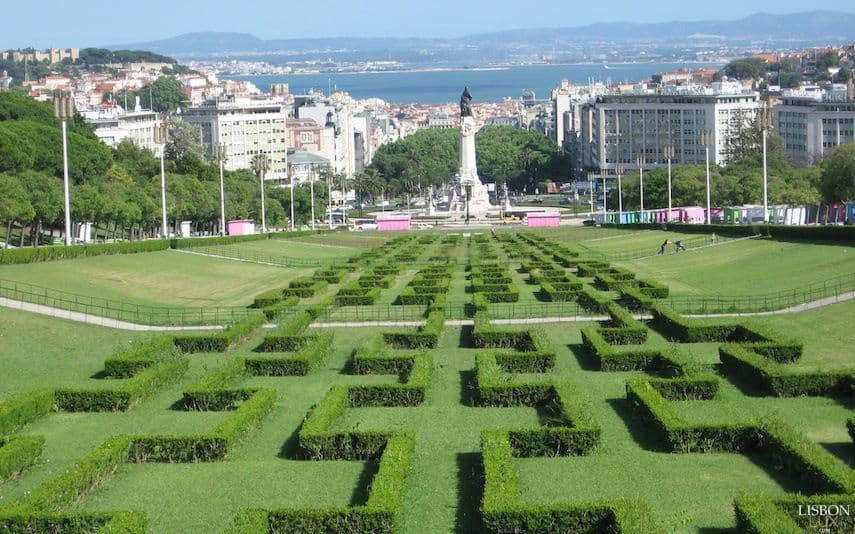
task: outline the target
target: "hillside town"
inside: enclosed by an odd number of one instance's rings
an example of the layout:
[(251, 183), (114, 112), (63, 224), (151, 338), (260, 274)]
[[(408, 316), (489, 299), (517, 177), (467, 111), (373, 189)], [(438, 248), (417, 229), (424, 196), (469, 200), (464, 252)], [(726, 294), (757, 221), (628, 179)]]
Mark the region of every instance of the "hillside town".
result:
[[(768, 112), (772, 127), (782, 136), (785, 152), (797, 165), (819, 162), (837, 146), (855, 140), (855, 88), (851, 74), (855, 69), (855, 44), (838, 48), (812, 49), (797, 53), (756, 55), (748, 60), (771, 66), (784, 67), (804, 80), (785, 87), (757, 77), (729, 78), (722, 68), (710, 67), (657, 73), (649, 79), (631, 83), (581, 83), (562, 79), (548, 96), (526, 91), (519, 98), (498, 102), (474, 102), (473, 115), (477, 125), (505, 125), (542, 132), (571, 156), (572, 168), (567, 169), (567, 180), (578, 179), (591, 169), (606, 174), (665, 165), (668, 159), (684, 164), (702, 163), (708, 146), (715, 164), (726, 165), (733, 136)], [(22, 86), (31, 97), (45, 102), (61, 91), (72, 95), (76, 110), (94, 126), (97, 136), (112, 147), (127, 139), (157, 155), (162, 148), (155, 135), (164, 115), (141, 105), (139, 93), (166, 75), (178, 81), (185, 100), (174, 114), (197, 129), (207, 157), (213, 158), (216, 147), (224, 147), (226, 170), (249, 168), (253, 155), (266, 154), (273, 164), (265, 179), (279, 183), (311, 181), (321, 167), (349, 176), (366, 168), (379, 148), (425, 128), (458, 128), (459, 118), (452, 104), (389, 103), (377, 98), (356, 100), (344, 92), (294, 94), (285, 82), (261, 88), (249, 81), (233, 81), (220, 76), (221, 65), (172, 74), (173, 62), (138, 62), (106, 65), (102, 69), (81, 71), (78, 77), (55, 74), (36, 79), (14, 80), (4, 72), (0, 78), (0, 90)], [(48, 64), (69, 64), (81, 56), (78, 48), (4, 52), (2, 60)], [(817, 58), (833, 56), (833, 66), (818, 64)]]

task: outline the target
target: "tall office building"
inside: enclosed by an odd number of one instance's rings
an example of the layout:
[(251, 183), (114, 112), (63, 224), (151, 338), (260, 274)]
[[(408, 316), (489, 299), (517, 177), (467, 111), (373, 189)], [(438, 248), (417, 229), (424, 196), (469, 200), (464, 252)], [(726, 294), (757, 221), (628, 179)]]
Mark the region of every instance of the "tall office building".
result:
[(286, 121), (288, 114), (288, 107), (279, 100), (263, 98), (228, 96), (213, 100), (206, 101), (202, 105), (190, 108), (183, 113), (183, 117), (186, 122), (200, 127), (202, 140), (208, 157), (213, 158), (213, 147), (222, 143), (226, 148), (226, 157), (225, 168), (229, 170), (251, 169), (253, 155), (266, 154), (270, 161), (270, 169), (265, 176), (265, 180), (284, 180), (287, 176), (287, 142)]
[(703, 164), (706, 158), (705, 140), (709, 145), (711, 163), (726, 164), (729, 152), (728, 145), (741, 129), (754, 125), (760, 97), (757, 93), (742, 90), (740, 86), (725, 82), (714, 84), (710, 87), (668, 87), (657, 93), (638, 92), (597, 97), (595, 103), (586, 106), (580, 125), (584, 167), (597, 168), (613, 175), (616, 165), (621, 164), (626, 169), (638, 169), (638, 157), (643, 155), (645, 168), (667, 164), (665, 146), (674, 146), (674, 164)]

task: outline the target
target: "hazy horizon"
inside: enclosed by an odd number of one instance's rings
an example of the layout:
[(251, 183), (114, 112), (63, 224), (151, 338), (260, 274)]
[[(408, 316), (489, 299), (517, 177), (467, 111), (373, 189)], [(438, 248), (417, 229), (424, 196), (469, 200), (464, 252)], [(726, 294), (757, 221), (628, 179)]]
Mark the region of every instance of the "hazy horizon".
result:
[(854, 12), (850, 3), (839, 0), (819, 0), (807, 6), (802, 2), (783, 0), (775, 3), (722, 0), (713, 4), (688, 4), (671, 0), (654, 4), (623, 0), (616, 0), (607, 4), (569, 7), (563, 0), (544, 0), (535, 8), (525, 8), (520, 2), (472, 0), (465, 4), (444, 0), (405, 6), (398, 0), (376, 0), (369, 5), (333, 0), (318, 4), (315, 10), (301, 9), (298, 14), (274, 0), (252, 0), (242, 3), (240, 10), (211, 8), (211, 3), (194, 0), (179, 3), (162, 0), (150, 0), (142, 6), (111, 3), (109, 13), (104, 13), (103, 2), (81, 0), (74, 3), (49, 4), (46, 10), (34, 10), (31, 5), (16, 3), (4, 8), (4, 19), (7, 23), (0, 41), (0, 49), (115, 46), (154, 41), (196, 32), (226, 32), (247, 33), (263, 39), (391, 37), (427, 37), (446, 38), (517, 29), (571, 27), (617, 22), (650, 23), (703, 20), (737, 20), (756, 13), (788, 14), (818, 10)]

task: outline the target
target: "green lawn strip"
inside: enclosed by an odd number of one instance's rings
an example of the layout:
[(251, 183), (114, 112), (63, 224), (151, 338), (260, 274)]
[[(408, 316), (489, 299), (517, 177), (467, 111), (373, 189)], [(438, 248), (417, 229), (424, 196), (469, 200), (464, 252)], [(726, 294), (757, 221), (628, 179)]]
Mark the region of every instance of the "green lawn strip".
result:
[(2, 266), (0, 276), (3, 280), (21, 282), (94, 299), (93, 306), (106, 304), (96, 299), (103, 299), (116, 303), (111, 306), (136, 304), (160, 308), (181, 308), (245, 306), (251, 304), (255, 295), (269, 289), (287, 286), (289, 280), (310, 273), (312, 269), (289, 269), (214, 259), (171, 251), (165, 251), (123, 256), (102, 256), (33, 264)]
[(66, 321), (20, 311), (0, 308), (0, 366), (0, 402), (34, 389), (41, 388), (90, 386), (97, 381), (90, 378), (103, 369), (105, 355), (119, 351), (134, 339), (147, 338), (151, 335), (135, 333)]
[(246, 255), (257, 254), (259, 258), (266, 256), (275, 259), (290, 259), (329, 262), (344, 260), (360, 252), (360, 248), (339, 245), (315, 243), (303, 238), (297, 240), (283, 240), (275, 239), (246, 242), (223, 247)]
[(784, 294), (788, 291), (801, 291), (812, 284), (821, 286), (825, 281), (838, 278), (843, 275), (855, 275), (855, 265), (851, 260), (853, 247), (820, 243), (788, 242), (768, 240), (748, 240), (709, 248), (685, 254), (681, 253), (643, 260), (617, 262), (635, 273), (641, 278), (650, 278), (668, 286), (673, 297), (706, 296), (743, 297)]

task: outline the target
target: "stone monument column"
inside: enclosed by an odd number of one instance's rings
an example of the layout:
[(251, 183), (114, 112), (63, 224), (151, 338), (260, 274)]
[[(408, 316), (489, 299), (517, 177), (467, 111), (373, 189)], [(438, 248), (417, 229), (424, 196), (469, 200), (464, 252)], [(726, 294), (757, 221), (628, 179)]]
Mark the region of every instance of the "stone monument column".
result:
[(472, 217), (483, 217), (491, 207), (487, 188), (478, 178), (475, 144), (476, 123), (471, 110), (471, 95), (467, 87), (461, 97), (460, 144), (460, 164), (457, 179), (459, 204), (456, 211), (465, 212), (467, 199), (466, 189), (470, 188), (468, 204), (468, 210)]

